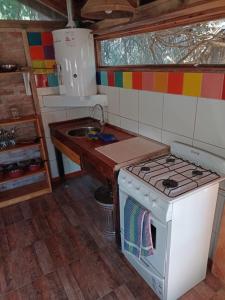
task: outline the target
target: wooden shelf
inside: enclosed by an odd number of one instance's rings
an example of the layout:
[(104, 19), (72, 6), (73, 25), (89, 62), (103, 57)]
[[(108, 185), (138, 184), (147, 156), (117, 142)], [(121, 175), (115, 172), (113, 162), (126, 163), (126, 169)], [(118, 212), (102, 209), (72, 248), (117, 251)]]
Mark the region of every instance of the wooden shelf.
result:
[(30, 142), (32, 143), (23, 144), (19, 144), (19, 143), (14, 146), (1, 150), (0, 149), (0, 154), (8, 152), (17, 150), (22, 149), (27, 149), (35, 147), (40, 147), (41, 144), (39, 143), (34, 143)]
[(0, 126), (4, 126), (11, 125), (21, 124), (29, 122), (35, 122), (37, 119), (38, 118), (34, 115), (28, 115), (30, 116), (26, 116), (16, 119), (8, 119), (0, 120)]
[(25, 172), (22, 176), (15, 178), (10, 177), (8, 174), (3, 176), (2, 180), (1, 178), (0, 181), (0, 185), (9, 182), (17, 180), (24, 179), (24, 178), (39, 174), (46, 172), (45, 168), (41, 168), (40, 170), (31, 172), (32, 171), (25, 171)]
[(11, 72), (0, 72), (0, 76), (3, 77), (4, 75), (8, 75), (19, 74), (30, 72), (32, 69), (28, 67), (23, 67), (25, 68), (22, 68), (19, 70)]
[(9, 190), (2, 192), (0, 192), (0, 208), (4, 207), (24, 201), (29, 200), (33, 198), (38, 197), (51, 192), (51, 189), (47, 182), (48, 181), (41, 181), (39, 182), (27, 185), (22, 187)]

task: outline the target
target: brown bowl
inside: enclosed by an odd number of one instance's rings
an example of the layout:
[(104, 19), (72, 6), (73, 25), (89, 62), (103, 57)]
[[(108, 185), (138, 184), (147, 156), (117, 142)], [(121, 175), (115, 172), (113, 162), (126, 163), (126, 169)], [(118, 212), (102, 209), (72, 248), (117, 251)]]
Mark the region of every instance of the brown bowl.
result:
[(33, 172), (38, 171), (39, 171), (41, 167), (40, 164), (32, 164), (28, 166), (29, 171)]
[(15, 72), (17, 69), (17, 65), (15, 64), (1, 64), (0, 67), (0, 72)]

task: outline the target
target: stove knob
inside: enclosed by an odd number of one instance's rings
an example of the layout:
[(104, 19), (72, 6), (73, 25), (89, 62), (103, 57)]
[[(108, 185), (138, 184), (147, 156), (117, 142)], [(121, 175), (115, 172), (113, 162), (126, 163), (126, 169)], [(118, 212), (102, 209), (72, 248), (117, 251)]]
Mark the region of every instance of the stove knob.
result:
[(131, 185), (132, 184), (132, 180), (128, 180), (128, 184)]
[(154, 199), (152, 201), (152, 206), (153, 208), (156, 207), (157, 203), (157, 201), (158, 200)]
[(149, 194), (144, 194), (144, 198), (148, 200), (149, 200)]
[(140, 186), (136, 186), (136, 190), (139, 191), (140, 190)]
[(122, 180), (125, 181), (126, 180), (126, 176), (122, 176)]

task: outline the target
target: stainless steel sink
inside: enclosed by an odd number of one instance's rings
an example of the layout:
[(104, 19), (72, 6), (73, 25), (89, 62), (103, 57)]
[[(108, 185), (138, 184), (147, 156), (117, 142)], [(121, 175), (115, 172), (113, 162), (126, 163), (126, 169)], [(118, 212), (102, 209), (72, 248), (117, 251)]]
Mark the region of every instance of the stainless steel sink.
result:
[(90, 133), (94, 132), (98, 133), (102, 131), (101, 130), (99, 127), (93, 127), (89, 126), (91, 127), (81, 127), (70, 130), (67, 133), (68, 135), (76, 137), (87, 137)]

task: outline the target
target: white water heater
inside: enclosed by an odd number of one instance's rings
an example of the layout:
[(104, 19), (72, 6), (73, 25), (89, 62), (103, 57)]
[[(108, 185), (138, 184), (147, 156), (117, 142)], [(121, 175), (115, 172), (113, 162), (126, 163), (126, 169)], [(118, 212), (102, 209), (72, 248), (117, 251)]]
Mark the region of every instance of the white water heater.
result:
[(95, 62), (94, 43), (93, 36), (90, 30), (86, 29), (76, 28), (67, 28), (69, 29), (64, 29), (53, 31), (53, 35), (55, 54), (58, 72), (60, 93), (69, 96), (87, 96), (96, 95), (97, 91), (96, 82), (96, 69)]

